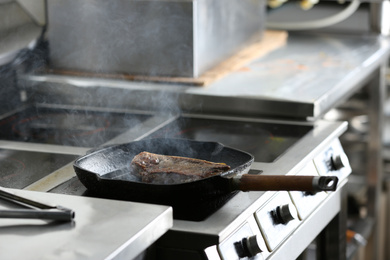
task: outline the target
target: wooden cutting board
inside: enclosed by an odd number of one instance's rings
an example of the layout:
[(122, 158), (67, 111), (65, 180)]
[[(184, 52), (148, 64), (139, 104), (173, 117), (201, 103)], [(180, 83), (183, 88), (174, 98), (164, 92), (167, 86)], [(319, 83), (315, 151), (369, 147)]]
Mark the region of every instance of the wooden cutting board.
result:
[(264, 32), (262, 40), (243, 49), (200, 76), (196, 78), (184, 77), (170, 77), (148, 76), (124, 74), (110, 74), (86, 72), (52, 69), (46, 69), (44, 73), (56, 74), (73, 76), (106, 78), (119, 79), (133, 81), (141, 81), (165, 83), (170, 83), (197, 86), (206, 86), (217, 80), (222, 78), (230, 73), (240, 69), (252, 61), (261, 57), (285, 45), (289, 34), (285, 31), (274, 31), (268, 30)]

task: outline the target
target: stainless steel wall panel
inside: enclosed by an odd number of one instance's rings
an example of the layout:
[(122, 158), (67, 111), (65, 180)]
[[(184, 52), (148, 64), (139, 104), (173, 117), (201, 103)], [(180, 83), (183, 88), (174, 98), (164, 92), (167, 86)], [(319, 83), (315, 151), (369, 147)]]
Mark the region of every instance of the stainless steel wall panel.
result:
[(180, 0), (173, 1), (167, 0), (156, 1), (144, 0), (121, 0), (107, 1), (101, 0), (73, 1), (48, 0), (48, 27), (47, 36), (50, 47), (50, 67), (60, 69), (112, 73), (125, 73), (139, 75), (196, 77), (206, 71), (248, 44), (260, 38), (263, 27), (265, 7), (263, 0)]

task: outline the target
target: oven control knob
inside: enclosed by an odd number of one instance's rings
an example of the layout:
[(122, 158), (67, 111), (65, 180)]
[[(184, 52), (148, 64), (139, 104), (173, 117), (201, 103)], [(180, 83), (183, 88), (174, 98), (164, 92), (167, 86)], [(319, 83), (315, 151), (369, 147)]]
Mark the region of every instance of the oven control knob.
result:
[(272, 212), (275, 222), (281, 224), (286, 224), (292, 220), (296, 219), (297, 217), (297, 212), (294, 206), (290, 204), (284, 204), (286, 205), (279, 206)]
[(342, 154), (332, 155), (331, 160), (332, 169), (335, 170), (339, 170), (343, 168), (349, 164), (348, 158), (345, 153), (340, 153)]
[(242, 239), (241, 241), (235, 243), (235, 247), (239, 257), (242, 258), (248, 257), (252, 257), (262, 252), (257, 241), (257, 237), (258, 236), (254, 235)]

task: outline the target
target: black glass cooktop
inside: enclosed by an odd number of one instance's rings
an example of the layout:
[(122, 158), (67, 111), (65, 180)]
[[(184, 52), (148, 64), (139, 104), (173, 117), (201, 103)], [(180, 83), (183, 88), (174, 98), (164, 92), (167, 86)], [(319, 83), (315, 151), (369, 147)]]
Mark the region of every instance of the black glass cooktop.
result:
[(74, 155), (55, 154), (42, 152), (23, 151), (4, 149), (0, 149), (0, 186), (10, 188), (22, 189), (67, 164), (73, 161), (78, 156)]
[(227, 146), (242, 150), (252, 154), (257, 162), (273, 162), (297, 141), (314, 128), (306, 125), (296, 125), (256, 122), (237, 121), (182, 117), (154, 133), (150, 137), (154, 137), (187, 138), (202, 141), (212, 141), (219, 142)]
[(36, 143), (54, 144), (83, 147), (95, 147), (106, 142), (119, 134), (144, 121), (151, 116), (147, 115), (129, 114), (124, 113), (102, 112), (85, 110), (52, 108), (31, 106), (22, 111), (0, 120), (0, 139)]

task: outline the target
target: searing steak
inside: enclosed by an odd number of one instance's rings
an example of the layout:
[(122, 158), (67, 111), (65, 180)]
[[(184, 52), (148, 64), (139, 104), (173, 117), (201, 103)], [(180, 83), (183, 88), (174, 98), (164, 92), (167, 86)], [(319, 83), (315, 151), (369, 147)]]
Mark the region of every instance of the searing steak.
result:
[(204, 160), (184, 157), (163, 155), (146, 152), (141, 152), (133, 158), (131, 164), (135, 173), (141, 176), (143, 182), (165, 184), (180, 183), (198, 180), (204, 178), (219, 174), (229, 170), (231, 167), (223, 163), (215, 163)]

